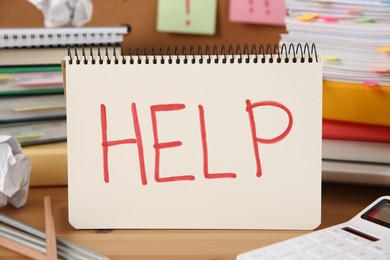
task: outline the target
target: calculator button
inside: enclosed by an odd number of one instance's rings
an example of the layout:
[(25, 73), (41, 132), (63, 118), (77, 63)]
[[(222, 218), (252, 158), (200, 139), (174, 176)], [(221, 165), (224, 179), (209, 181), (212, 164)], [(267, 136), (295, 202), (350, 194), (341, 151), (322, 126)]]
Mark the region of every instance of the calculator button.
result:
[[(367, 246), (370, 250), (372, 250), (377, 253), (383, 255), (390, 254), (390, 243), (385, 243), (385, 241), (381, 240), (383, 241), (378, 241), (374, 242)], [(389, 258), (390, 260), (390, 257)]]
[(330, 257), (337, 254), (336, 253), (336, 252), (325, 245), (318, 245), (314, 247), (307, 249), (306, 252), (307, 253), (318, 259), (321, 259)]
[(315, 232), (307, 236), (308, 238), (313, 240), (319, 243), (325, 243), (333, 240), (337, 238), (336, 237), (327, 232), (323, 231), (318, 231), (320, 232)]
[(363, 247), (364, 248), (358, 248), (353, 250), (349, 252), (348, 251), (348, 255), (352, 257), (354, 259), (364, 260), (377, 259), (379, 256), (380, 255), (376, 253)]
[(362, 246), (367, 245), (370, 241), (366, 239), (359, 236), (353, 235), (351, 234), (346, 237), (347, 240), (352, 242), (360, 246)]
[(329, 247), (337, 251), (338, 252), (345, 252), (352, 249), (356, 247), (356, 245), (351, 242), (350, 242), (345, 239), (338, 239), (340, 240), (333, 241), (327, 244)]
[(313, 258), (313, 257), (309, 255), (302, 251), (298, 251), (294, 253), (287, 256), (282, 259), (286, 260), (312, 260)]
[(350, 233), (340, 228), (328, 228), (330, 229), (326, 229), (326, 232), (330, 233), (330, 234), (335, 236), (338, 237), (343, 237), (348, 235)]
[(285, 243), (277, 243), (279, 244), (272, 245), (265, 248), (265, 250), (269, 253), (270, 253), (275, 256), (283, 256), (294, 252), (295, 250), (295, 249), (289, 246)]
[(316, 245), (316, 243), (315, 242), (304, 237), (299, 237), (297, 238), (291, 239), (287, 241), (288, 245), (289, 245), (297, 249), (303, 250)]
[(238, 255), (237, 260), (270, 260), (274, 258), (271, 254), (264, 252), (266, 251), (262, 248), (255, 250), (242, 254)]
[(346, 254), (339, 254), (337, 255), (326, 259), (329, 260), (348, 260), (355, 259), (351, 257)]

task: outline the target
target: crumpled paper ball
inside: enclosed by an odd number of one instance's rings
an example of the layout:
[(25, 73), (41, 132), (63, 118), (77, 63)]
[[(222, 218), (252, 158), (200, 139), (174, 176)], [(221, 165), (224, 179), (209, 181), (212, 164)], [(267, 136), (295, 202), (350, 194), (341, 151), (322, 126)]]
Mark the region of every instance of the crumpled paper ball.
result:
[(0, 135), (0, 207), (4, 207), (8, 203), (17, 208), (22, 207), (27, 202), (31, 169), (31, 161), (22, 151), (20, 144), (12, 136)]
[(43, 12), (44, 18), (44, 23), (45, 27), (53, 27), (70, 26), (74, 26), (79, 27), (90, 21), (92, 17), (93, 7), (91, 0), (27, 0), (30, 2)]

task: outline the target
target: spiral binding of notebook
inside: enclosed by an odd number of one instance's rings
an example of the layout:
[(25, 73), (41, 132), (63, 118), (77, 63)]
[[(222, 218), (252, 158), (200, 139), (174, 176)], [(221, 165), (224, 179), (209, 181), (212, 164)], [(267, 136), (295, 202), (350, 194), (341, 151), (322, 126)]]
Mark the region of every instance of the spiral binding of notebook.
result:
[(156, 49), (154, 47), (150, 49), (137, 47), (134, 54), (131, 48), (128, 50), (128, 54), (124, 54), (122, 47), (120, 54), (113, 48), (113, 52), (109, 52), (107, 48), (103, 47), (94, 50), (89, 47), (83, 47), (80, 54), (80, 49), (68, 47), (68, 61), (71, 65), (75, 61), (77, 65), (81, 63), (88, 64), (101, 64), (105, 63), (110, 64), (112, 63), (117, 64), (162, 64), (166, 63), (170, 64), (174, 63), (178, 64), (182, 63), (186, 64), (191, 63), (216, 63), (271, 63), (275, 62), (280, 63), (310, 63), (319, 61), (316, 49), (315, 44), (300, 44), (264, 45), (262, 44), (258, 46), (254, 44), (249, 48), (248, 44), (244, 46), (238, 45), (234, 48), (231, 44), (227, 48), (224, 44), (219, 48), (215, 44), (212, 49), (208, 44), (203, 52), (202, 46), (195, 47), (191, 45), (188, 51), (185, 47), (180, 48), (176, 46), (172, 50), (170, 47), (164, 48), (160, 47)]
[(128, 25), (123, 26), (113, 27), (95, 27), (73, 28), (32, 28), (10, 29), (0, 29), (0, 48), (10, 48), (33, 47), (42, 47), (76, 45), (82, 45), (94, 43), (95, 44), (115, 44), (123, 41), (123, 36), (129, 33), (132, 28)]

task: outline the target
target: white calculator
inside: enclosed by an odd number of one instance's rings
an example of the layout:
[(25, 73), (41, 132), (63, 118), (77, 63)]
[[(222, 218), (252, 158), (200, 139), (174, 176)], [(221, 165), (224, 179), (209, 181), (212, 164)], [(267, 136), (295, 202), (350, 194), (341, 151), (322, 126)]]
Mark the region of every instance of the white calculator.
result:
[(384, 196), (379, 198), (350, 220), (344, 223), (323, 229), (281, 242), (247, 252), (241, 254), (237, 256), (237, 260), (266, 259), (303, 260), (308, 259), (327, 259), (338, 260), (357, 259), (361, 260), (368, 259), (373, 259), (390, 260), (390, 196)]

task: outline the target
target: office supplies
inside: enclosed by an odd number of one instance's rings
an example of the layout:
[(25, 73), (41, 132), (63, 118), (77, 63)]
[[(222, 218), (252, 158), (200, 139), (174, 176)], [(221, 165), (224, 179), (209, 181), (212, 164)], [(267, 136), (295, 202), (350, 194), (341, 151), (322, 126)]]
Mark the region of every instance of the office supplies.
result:
[(78, 45), (93, 44), (99, 45), (100, 44), (113, 44), (122, 42), (124, 36), (130, 32), (130, 26), (126, 25), (127, 26), (107, 27), (77, 27), (45, 28), (14, 28), (0, 29), (0, 48), (27, 47), (56, 46)]
[[(53, 66), (33, 67), (24, 67), (0, 67), (0, 75), (7, 75), (8, 77), (0, 82), (0, 96), (9, 95), (17, 95), (40, 94), (63, 94), (63, 82), (62, 75), (61, 71), (56, 71), (57, 68)], [(10, 72), (7, 74), (3, 74), (3, 71)], [(49, 71), (51, 67), (53, 70)]]
[(285, 25), (286, 9), (284, 0), (250, 0), (245, 2), (238, 0), (230, 0), (229, 7), (229, 20), (233, 22), (239, 22), (260, 24), (281, 25)]
[[(30, 187), (45, 186), (65, 186), (68, 184), (67, 161), (67, 142), (56, 142), (54, 143), (43, 143), (45, 144), (27, 146), (23, 148), (24, 153), (27, 155), (34, 164), (34, 166), (31, 170), (30, 181)], [(66, 127), (64, 127), (64, 128), (66, 132)], [(54, 171), (51, 169), (57, 169)]]
[[(22, 48), (0, 48), (0, 56), (2, 57), (0, 61), (0, 65), (10, 67), (10, 66), (23, 68), (24, 67), (30, 68), (35, 67), (44, 67), (39, 65), (54, 65), (60, 67), (61, 60), (66, 56), (68, 50), (66, 46), (62, 47), (44, 47)], [(114, 47), (114, 43), (108, 43), (106, 48), (100, 47), (103, 56), (107, 50), (112, 56), (115, 48), (116, 53), (120, 53), (120, 47), (118, 46)], [(89, 52), (97, 53), (98, 47), (93, 45), (96, 43), (90, 42), (85, 45), (90, 45), (88, 49), (84, 47), (84, 51)], [(82, 47), (78, 48), (80, 55), (82, 52)], [(3, 70), (4, 66), (0, 70)], [(31, 65), (33, 66), (26, 66)]]
[(345, 161), (335, 160), (330, 160), (322, 159), (322, 177), (324, 182), (336, 183), (353, 184), (363, 185), (384, 186), (390, 186), (390, 165), (382, 163), (362, 162)]
[(323, 139), (322, 144), (322, 153), (323, 159), (334, 160), (348, 161), (369, 162), (390, 164), (390, 142), (377, 142), (363, 141), (341, 140)]
[(2, 214), (0, 214), (0, 245), (34, 259), (56, 259), (56, 255), (62, 259), (76, 260), (84, 260), (89, 259), (104, 260), (108, 258), (98, 253), (56, 236), (55, 231), (53, 214), (52, 210), (51, 197), (45, 196), (44, 200), (45, 232), (36, 228)]
[(66, 119), (53, 120), (37, 121), (16, 123), (0, 124), (0, 134), (13, 136), (23, 147), (39, 144), (46, 143), (62, 141), (66, 140)]
[(360, 123), (386, 126), (390, 126), (390, 106), (388, 105), (390, 101), (390, 86), (382, 86), (370, 87), (355, 83), (324, 81), (323, 84), (323, 119), (342, 121), (356, 123)]
[[(140, 49), (129, 55), (106, 57), (72, 55), (63, 62), (66, 86), (68, 141), (69, 221), (76, 228), (240, 228), (312, 229), (320, 223), (321, 163), (321, 62), (316, 55), (315, 46), (306, 44), (281, 46), (229, 46), (184, 49), (180, 48), (148, 50)], [(283, 219), (284, 210), (274, 204), (289, 204), (289, 220)], [(303, 219), (300, 211), (308, 208), (307, 215)]]
[(211, 35), (215, 34), (216, 29), (217, 7), (217, 0), (159, 0), (157, 10), (157, 31), (162, 32), (184, 33), (189, 34), (200, 34)]
[[(321, 3), (317, 1), (299, 0), (286, 0), (286, 4), (288, 11), (288, 15), (286, 18), (286, 28), (288, 33), (281, 35), (281, 42), (285, 43), (302, 42), (314, 42), (317, 46), (318, 52), (325, 56), (332, 57), (337, 57), (337, 61), (324, 60), (324, 80), (329, 81), (362, 84), (366, 83), (367, 86), (389, 86), (390, 82), (387, 71), (390, 69), (389, 56), (385, 46), (389, 46), (390, 27), (388, 26), (390, 19), (390, 5), (386, 3), (378, 1), (359, 1), (355, 0), (347, 1), (329, 0), (327, 4)], [(359, 12), (352, 12), (349, 10), (359, 10)]]
[(238, 255), (236, 260), (267, 259), (322, 259), (334, 257), (331, 259), (388, 259), (390, 256), (390, 196), (383, 196), (373, 202), (349, 221), (324, 229), (258, 249)]
[(65, 119), (66, 115), (65, 104), (65, 100), (64, 95), (56, 94), (51, 95), (36, 95), (26, 96), (4, 97), (1, 98), (0, 107), (0, 113), (1, 117), (0, 122), (1, 124), (22, 122), (39, 121), (51, 119)]
[(323, 128), (322, 135), (324, 139), (347, 140), (359, 141), (378, 142), (390, 142), (390, 126), (385, 126), (366, 124), (346, 122), (344, 121), (329, 120), (323, 119)]

